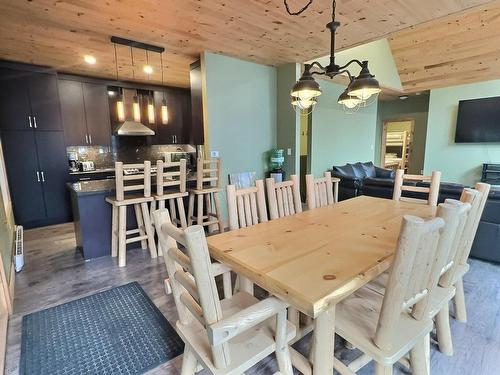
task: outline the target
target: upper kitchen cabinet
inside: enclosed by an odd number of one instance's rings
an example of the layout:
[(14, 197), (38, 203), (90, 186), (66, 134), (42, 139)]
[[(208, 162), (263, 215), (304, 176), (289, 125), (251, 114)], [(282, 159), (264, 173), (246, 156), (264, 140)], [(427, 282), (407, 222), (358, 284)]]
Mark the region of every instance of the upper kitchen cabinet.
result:
[(198, 145), (204, 144), (204, 133), (203, 110), (203, 104), (202, 89), (203, 83), (202, 79), (201, 64), (200, 59), (190, 65), (190, 78), (191, 94), (190, 98), (191, 102), (190, 110), (191, 114), (191, 125), (189, 141), (191, 144)]
[(88, 145), (97, 145), (106, 146), (110, 145), (111, 136), (107, 89), (104, 84), (98, 84), (62, 79), (59, 82), (59, 93), (61, 100), (61, 108), (66, 144), (67, 146)]
[[(154, 91), (154, 102), (156, 113), (156, 134), (154, 140), (154, 144), (182, 144), (189, 143), (189, 133), (191, 125), (190, 106), (190, 98), (189, 91), (184, 89), (177, 89), (169, 88), (164, 91)], [(168, 112), (168, 120), (166, 124), (163, 121), (161, 108), (164, 96), (166, 101)]]
[(56, 76), (52, 74), (41, 73), (11, 69), (0, 68), (0, 78), (2, 85), (0, 92), (0, 110), (2, 114), (0, 121), (0, 128), (4, 130), (61, 130), (61, 120)]

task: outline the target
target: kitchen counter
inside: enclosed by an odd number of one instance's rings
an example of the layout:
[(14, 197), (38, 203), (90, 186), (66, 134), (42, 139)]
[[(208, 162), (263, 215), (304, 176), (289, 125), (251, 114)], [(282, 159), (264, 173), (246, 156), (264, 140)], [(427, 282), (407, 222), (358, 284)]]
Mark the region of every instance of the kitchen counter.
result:
[(87, 171), (81, 171), (69, 172), (70, 175), (90, 174), (106, 173), (110, 172), (114, 172), (116, 170), (113, 168), (100, 168), (102, 169), (98, 169)]

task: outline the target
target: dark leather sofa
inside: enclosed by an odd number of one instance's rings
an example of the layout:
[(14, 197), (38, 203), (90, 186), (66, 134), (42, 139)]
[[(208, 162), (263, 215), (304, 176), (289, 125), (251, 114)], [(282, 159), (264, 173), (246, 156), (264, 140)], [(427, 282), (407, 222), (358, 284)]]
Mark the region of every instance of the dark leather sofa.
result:
[[(342, 166), (333, 166), (331, 171), (332, 176), (340, 178), (339, 189), (339, 200), (349, 199), (361, 195), (365, 195), (378, 197), (392, 199), (394, 179), (394, 171), (381, 168), (374, 166), (372, 162), (348, 164)], [(481, 219), (471, 253), (472, 257), (494, 262), (500, 263), (500, 189), (496, 189), (492, 188)], [(442, 182), (441, 184), (438, 202), (440, 203), (449, 198), (454, 199), (459, 199), (463, 189), (465, 186), (461, 184)], [(414, 193), (406, 192), (405, 196), (417, 198), (423, 198), (422, 193)], [(428, 183), (418, 182), (417, 186), (428, 186)]]

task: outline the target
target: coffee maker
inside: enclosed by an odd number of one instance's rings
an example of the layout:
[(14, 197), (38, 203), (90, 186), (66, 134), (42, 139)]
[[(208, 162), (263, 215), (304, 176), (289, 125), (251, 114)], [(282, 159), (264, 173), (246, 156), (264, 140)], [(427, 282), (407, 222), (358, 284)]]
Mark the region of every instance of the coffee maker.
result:
[(68, 154), (68, 158), (69, 168), (70, 172), (78, 172), (80, 168), (80, 164), (78, 160), (78, 153), (76, 152), (69, 152)]

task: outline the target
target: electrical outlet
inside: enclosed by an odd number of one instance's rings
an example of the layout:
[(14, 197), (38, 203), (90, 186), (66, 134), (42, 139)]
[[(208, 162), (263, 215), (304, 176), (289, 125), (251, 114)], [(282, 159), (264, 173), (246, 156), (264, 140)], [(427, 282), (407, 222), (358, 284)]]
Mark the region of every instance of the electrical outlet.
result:
[(219, 151), (214, 151), (216, 150), (212, 151), (211, 150), (210, 154), (212, 158), (218, 158), (219, 156)]
[(289, 148), (287, 150), (287, 155), (290, 156), (292, 155), (292, 150), (293, 149)]

